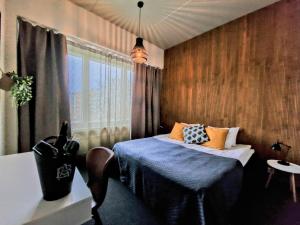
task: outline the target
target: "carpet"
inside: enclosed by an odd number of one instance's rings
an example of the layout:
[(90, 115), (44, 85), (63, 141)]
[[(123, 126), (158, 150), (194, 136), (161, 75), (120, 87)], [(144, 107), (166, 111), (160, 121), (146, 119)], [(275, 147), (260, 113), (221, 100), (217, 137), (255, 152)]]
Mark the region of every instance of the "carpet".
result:
[[(264, 189), (261, 184), (259, 189), (254, 189), (250, 185), (243, 194), (232, 216), (232, 220), (230, 225), (300, 225), (300, 203), (294, 203), (292, 200), (292, 195), (289, 189), (289, 182), (288, 175), (283, 173), (278, 173), (272, 180), (268, 189)], [(156, 217), (150, 209), (146, 207), (144, 203), (133, 194), (116, 178), (110, 178), (109, 181), (107, 195), (103, 204), (98, 211), (104, 225), (165, 225), (160, 219)], [(85, 180), (86, 178), (86, 173), (84, 169), (80, 169), (80, 170)], [(83, 225), (94, 225), (93, 219)], [(258, 178), (254, 177), (254, 181)]]

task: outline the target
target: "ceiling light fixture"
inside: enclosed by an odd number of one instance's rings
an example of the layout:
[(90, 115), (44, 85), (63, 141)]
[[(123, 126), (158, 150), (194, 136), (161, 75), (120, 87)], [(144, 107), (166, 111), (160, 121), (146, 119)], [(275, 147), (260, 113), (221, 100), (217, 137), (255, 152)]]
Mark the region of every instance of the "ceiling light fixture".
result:
[(140, 34), (141, 15), (141, 8), (143, 7), (144, 3), (143, 1), (139, 1), (137, 4), (137, 5), (139, 9), (139, 21), (138, 36), (136, 39), (136, 43), (133, 49), (132, 50), (130, 55), (132, 59), (135, 63), (144, 63), (147, 61), (148, 55), (146, 50), (143, 45), (143, 39)]

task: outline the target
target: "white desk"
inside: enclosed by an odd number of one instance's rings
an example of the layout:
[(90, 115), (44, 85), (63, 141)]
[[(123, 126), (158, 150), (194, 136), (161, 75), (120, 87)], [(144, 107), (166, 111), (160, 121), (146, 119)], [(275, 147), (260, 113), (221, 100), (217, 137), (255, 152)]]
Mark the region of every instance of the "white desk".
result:
[(17, 154), (5, 156), (0, 156), (0, 225), (18, 225), (22, 224), (31, 225), (78, 225), (83, 223), (91, 218), (91, 204), (92, 200), (90, 192), (80, 174), (76, 168), (71, 193), (63, 198), (55, 201), (47, 201), (43, 200), (42, 191), (40, 186), (37, 168), (33, 153), (28, 153)]

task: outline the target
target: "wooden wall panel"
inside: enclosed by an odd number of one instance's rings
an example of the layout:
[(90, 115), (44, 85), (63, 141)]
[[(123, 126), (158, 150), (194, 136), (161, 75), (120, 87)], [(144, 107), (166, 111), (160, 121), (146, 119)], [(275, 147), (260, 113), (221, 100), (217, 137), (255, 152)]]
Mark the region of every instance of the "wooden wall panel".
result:
[(275, 156), (270, 149), (270, 145), (277, 139), (293, 146), (288, 160), (300, 163), (300, 0), (283, 0), (277, 3), (231, 22), (169, 49), (165, 51), (165, 69), (163, 77), (161, 100), (161, 121), (164, 126), (171, 128), (175, 121), (180, 121), (193, 123), (198, 122), (214, 126), (226, 127), (237, 126), (241, 127), (242, 131), (238, 137), (239, 143), (250, 143), (262, 157), (266, 158)]

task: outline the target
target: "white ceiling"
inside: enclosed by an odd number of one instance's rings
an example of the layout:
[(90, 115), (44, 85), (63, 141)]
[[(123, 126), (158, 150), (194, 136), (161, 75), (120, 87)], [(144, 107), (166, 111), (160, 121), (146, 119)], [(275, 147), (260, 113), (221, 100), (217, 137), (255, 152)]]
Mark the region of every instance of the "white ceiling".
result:
[[(141, 36), (148, 41), (164, 49), (166, 49), (228, 22), (242, 16), (271, 4), (280, 0), (144, 0), (145, 5), (142, 9)], [(80, 6), (135, 34), (138, 32), (138, 9), (137, 4), (138, 0), (69, 0)]]

